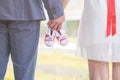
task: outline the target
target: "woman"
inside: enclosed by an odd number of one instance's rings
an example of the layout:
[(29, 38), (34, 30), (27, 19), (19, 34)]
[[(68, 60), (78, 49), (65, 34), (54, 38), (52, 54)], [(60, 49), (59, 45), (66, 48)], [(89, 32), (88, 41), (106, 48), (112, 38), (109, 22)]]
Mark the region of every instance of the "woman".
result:
[(89, 72), (90, 80), (109, 80), (109, 62), (112, 62), (112, 80), (120, 80), (120, 75), (119, 77), (120, 71), (120, 0), (84, 0), (84, 8), (82, 17), (81, 22), (81, 24), (79, 28), (78, 42), (77, 47), (77, 55), (79, 55), (83, 57), (88, 59)]

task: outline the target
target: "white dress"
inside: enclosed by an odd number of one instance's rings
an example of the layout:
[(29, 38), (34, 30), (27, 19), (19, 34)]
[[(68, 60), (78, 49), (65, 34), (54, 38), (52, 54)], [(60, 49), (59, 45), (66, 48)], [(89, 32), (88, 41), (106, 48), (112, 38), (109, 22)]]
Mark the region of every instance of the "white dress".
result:
[[(84, 8), (82, 17), (80, 23), (80, 25), (78, 33), (78, 39), (77, 48), (76, 52), (77, 56), (80, 56), (88, 59), (101, 61), (112, 62), (120, 62), (120, 0), (114, 0), (115, 2), (114, 7), (115, 5), (116, 14), (115, 12), (116, 20), (116, 32), (112, 37), (112, 29), (111, 32), (109, 36), (106, 36), (107, 25), (108, 21), (108, 0), (84, 0)], [(111, 24), (110, 29), (111, 29), (113, 23), (111, 21)]]

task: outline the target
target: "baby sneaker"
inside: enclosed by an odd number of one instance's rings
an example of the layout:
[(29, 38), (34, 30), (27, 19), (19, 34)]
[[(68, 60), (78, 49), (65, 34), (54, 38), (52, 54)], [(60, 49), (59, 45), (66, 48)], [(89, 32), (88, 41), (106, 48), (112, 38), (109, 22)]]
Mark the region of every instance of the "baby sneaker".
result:
[(55, 37), (55, 31), (51, 31), (49, 28), (45, 33), (44, 42), (46, 46), (51, 47), (53, 46)]
[(64, 30), (59, 30), (61, 31), (56, 31), (56, 37), (60, 45), (64, 46), (68, 44), (68, 40)]

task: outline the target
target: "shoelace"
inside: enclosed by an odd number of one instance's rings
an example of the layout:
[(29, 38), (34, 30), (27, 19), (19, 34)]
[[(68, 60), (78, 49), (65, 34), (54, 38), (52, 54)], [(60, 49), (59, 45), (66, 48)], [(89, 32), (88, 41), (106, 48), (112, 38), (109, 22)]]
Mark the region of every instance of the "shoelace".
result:
[(107, 0), (108, 2), (108, 10), (107, 23), (106, 36), (108, 37), (110, 35), (114, 36), (116, 33), (116, 15), (115, 4), (115, 0)]
[(48, 37), (44, 40), (48, 41), (52, 41), (53, 37), (51, 36)]
[(56, 38), (60, 41), (67, 39), (66, 36), (67, 36), (64, 31), (63, 33), (62, 31), (62, 34), (59, 30), (57, 33), (57, 37)]
[(56, 31), (57, 36), (64, 36), (65, 34), (66, 33), (62, 30), (60, 31)]
[(47, 32), (46, 30), (46, 34), (50, 37), (46, 37), (46, 41), (47, 40), (53, 41), (52, 40), (54, 37), (55, 35), (53, 30), (52, 32), (49, 28)]

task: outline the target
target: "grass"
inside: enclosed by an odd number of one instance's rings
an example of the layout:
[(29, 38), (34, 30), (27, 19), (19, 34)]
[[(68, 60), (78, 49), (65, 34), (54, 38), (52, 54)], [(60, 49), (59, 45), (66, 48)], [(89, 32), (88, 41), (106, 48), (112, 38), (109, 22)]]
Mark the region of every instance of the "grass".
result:
[[(43, 46), (39, 48), (39, 51), (37, 59), (36, 71), (35, 76), (35, 80), (89, 80), (88, 73), (88, 71), (87, 60), (79, 57), (77, 57), (73, 54), (75, 54), (75, 51), (68, 50), (64, 50), (64, 47), (63, 50), (59, 49), (49, 48), (45, 48), (44, 50)], [(9, 64), (8, 67), (5, 78), (5, 80), (14, 80), (13, 68), (11, 64)], [(70, 38), (70, 42), (74, 42), (76, 39), (74, 38)], [(111, 63), (110, 65), (110, 70), (111, 68)]]
[[(55, 54), (47, 56), (43, 55), (43, 54), (41, 55), (40, 62), (37, 62), (47, 66), (52, 65), (53, 68), (54, 66), (56, 74), (55, 75), (51, 75), (51, 79), (50, 77), (47, 79), (45, 80), (77, 80), (81, 79), (84, 80), (88, 80), (88, 72), (86, 62), (86, 60), (80, 59), (76, 57), (63, 55), (59, 53), (60, 54)], [(50, 76), (49, 74), (46, 75)], [(45, 77), (44, 75), (43, 78)]]
[[(37, 59), (37, 63), (35, 76), (35, 80), (88, 80), (88, 74), (87, 65), (87, 61), (84, 59), (82, 59), (72, 55), (67, 55), (68, 53), (72, 54), (68, 51), (68, 52), (52, 50), (49, 51), (39, 50), (38, 58)], [(5, 80), (14, 80), (13, 70), (12, 65), (9, 65), (7, 71), (6, 75)], [(47, 54), (51, 51), (52, 54)]]

